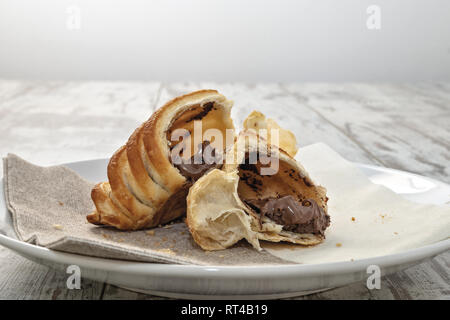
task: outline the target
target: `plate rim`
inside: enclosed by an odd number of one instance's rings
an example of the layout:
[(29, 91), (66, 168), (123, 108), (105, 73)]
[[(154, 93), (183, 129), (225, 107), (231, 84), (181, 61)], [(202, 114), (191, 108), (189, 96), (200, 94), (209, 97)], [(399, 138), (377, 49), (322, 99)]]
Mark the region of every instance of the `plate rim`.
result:
[(357, 272), (365, 269), (370, 265), (377, 265), (381, 267), (387, 267), (419, 261), (446, 251), (450, 249), (450, 239), (442, 240), (436, 243), (392, 254), (349, 261), (328, 262), (315, 264), (299, 264), (252, 266), (192, 265), (170, 264), (132, 261), (95, 257), (57, 251), (20, 241), (0, 234), (0, 244), (16, 252), (57, 263), (74, 264), (89, 268), (100, 268), (104, 271), (133, 273), (137, 275), (152, 275), (192, 277), (198, 276), (198, 272), (208, 272), (212, 278), (218, 279), (229, 278), (235, 279), (237, 275), (241, 274), (243, 278), (259, 278), (270, 273), (272, 278), (289, 278), (296, 275), (319, 275)]

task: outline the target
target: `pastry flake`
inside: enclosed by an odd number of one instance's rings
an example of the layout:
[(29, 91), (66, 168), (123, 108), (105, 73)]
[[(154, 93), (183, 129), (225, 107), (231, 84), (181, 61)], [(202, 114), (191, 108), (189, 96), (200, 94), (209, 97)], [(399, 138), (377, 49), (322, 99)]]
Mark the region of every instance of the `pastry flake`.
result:
[(254, 111), (245, 119), (243, 124), (244, 130), (249, 131), (251, 130), (257, 133), (262, 129), (267, 130), (267, 137), (264, 138), (269, 142), (273, 144), (271, 134), (272, 130), (278, 131), (278, 141), (276, 145), (287, 153), (292, 157), (294, 157), (298, 151), (297, 142), (295, 136), (291, 131), (284, 129), (279, 126), (275, 120), (265, 117), (265, 115), (258, 111)]

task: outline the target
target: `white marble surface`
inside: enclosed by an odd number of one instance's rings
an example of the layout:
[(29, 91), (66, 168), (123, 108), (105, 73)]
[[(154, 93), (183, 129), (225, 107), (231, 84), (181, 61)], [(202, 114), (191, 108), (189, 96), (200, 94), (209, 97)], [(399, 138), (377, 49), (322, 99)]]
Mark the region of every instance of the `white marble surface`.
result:
[[(188, 83), (169, 84), (144, 82), (33, 82), (0, 80), (0, 155), (5, 156), (9, 151), (37, 164), (48, 165), (97, 158), (108, 158), (123, 143), (137, 126), (148, 118), (155, 109), (174, 96), (201, 88), (215, 88), (235, 101), (233, 115), (238, 125), (252, 109), (259, 109), (295, 133), (301, 146), (321, 141), (330, 145), (343, 156), (352, 161), (380, 165), (418, 173), (450, 183), (450, 83), (388, 84), (365, 84), (361, 83), (333, 84), (320, 83), (290, 84)], [(4, 248), (0, 248), (0, 299), (124, 299), (157, 299), (157, 297), (135, 293), (98, 282), (83, 281), (81, 290), (67, 290), (65, 284), (66, 276), (24, 259)], [(381, 290), (368, 290), (363, 282), (306, 297), (308, 299), (450, 299), (450, 253), (448, 252), (427, 262), (383, 278)]]

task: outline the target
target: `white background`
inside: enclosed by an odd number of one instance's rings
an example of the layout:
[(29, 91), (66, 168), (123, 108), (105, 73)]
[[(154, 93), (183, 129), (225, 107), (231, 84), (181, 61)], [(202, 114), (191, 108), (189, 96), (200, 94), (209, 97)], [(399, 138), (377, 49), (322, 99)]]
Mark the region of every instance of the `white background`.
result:
[[(263, 1), (241, 0), (156, 0), (88, 0), (84, 1), (46, 0), (0, 0), (0, 78), (22, 79), (147, 80), (179, 81), (190, 80), (239, 81), (391, 81), (450, 80), (450, 0), (391, 0), (373, 1), (359, 0), (295, 1), (291, 0)], [(381, 9), (381, 30), (367, 30), (367, 6), (377, 4)], [(74, 4), (81, 9), (81, 30), (69, 30), (66, 25), (69, 15), (65, 10)]]

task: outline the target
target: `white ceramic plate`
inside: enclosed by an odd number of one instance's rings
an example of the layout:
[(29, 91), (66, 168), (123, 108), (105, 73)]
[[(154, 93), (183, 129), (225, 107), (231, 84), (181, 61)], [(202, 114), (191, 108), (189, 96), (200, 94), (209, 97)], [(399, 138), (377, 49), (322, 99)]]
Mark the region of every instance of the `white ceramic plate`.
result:
[[(97, 258), (59, 252), (18, 241), (14, 236), (10, 215), (5, 206), (4, 197), (0, 197), (0, 224), (3, 230), (0, 235), (0, 244), (35, 262), (65, 271), (68, 265), (78, 265), (81, 269), (82, 277), (106, 282), (133, 290), (169, 297), (186, 298), (244, 298), (249, 299), (278, 298), (296, 296), (319, 291), (363, 280), (368, 277), (367, 270), (368, 265), (379, 265), (383, 274), (389, 274), (419, 263), (436, 255), (450, 249), (450, 239), (419, 248), (395, 254), (359, 260), (319, 264), (278, 266), (274, 267), (212, 266), (174, 265), (136, 262)], [(364, 173), (375, 183), (383, 185), (411, 200), (422, 203), (439, 204), (449, 203), (450, 197), (450, 186), (432, 179), (401, 171), (359, 164)], [(89, 181), (101, 181), (106, 179), (107, 158), (66, 164)], [(3, 194), (3, 182), (0, 189)]]

